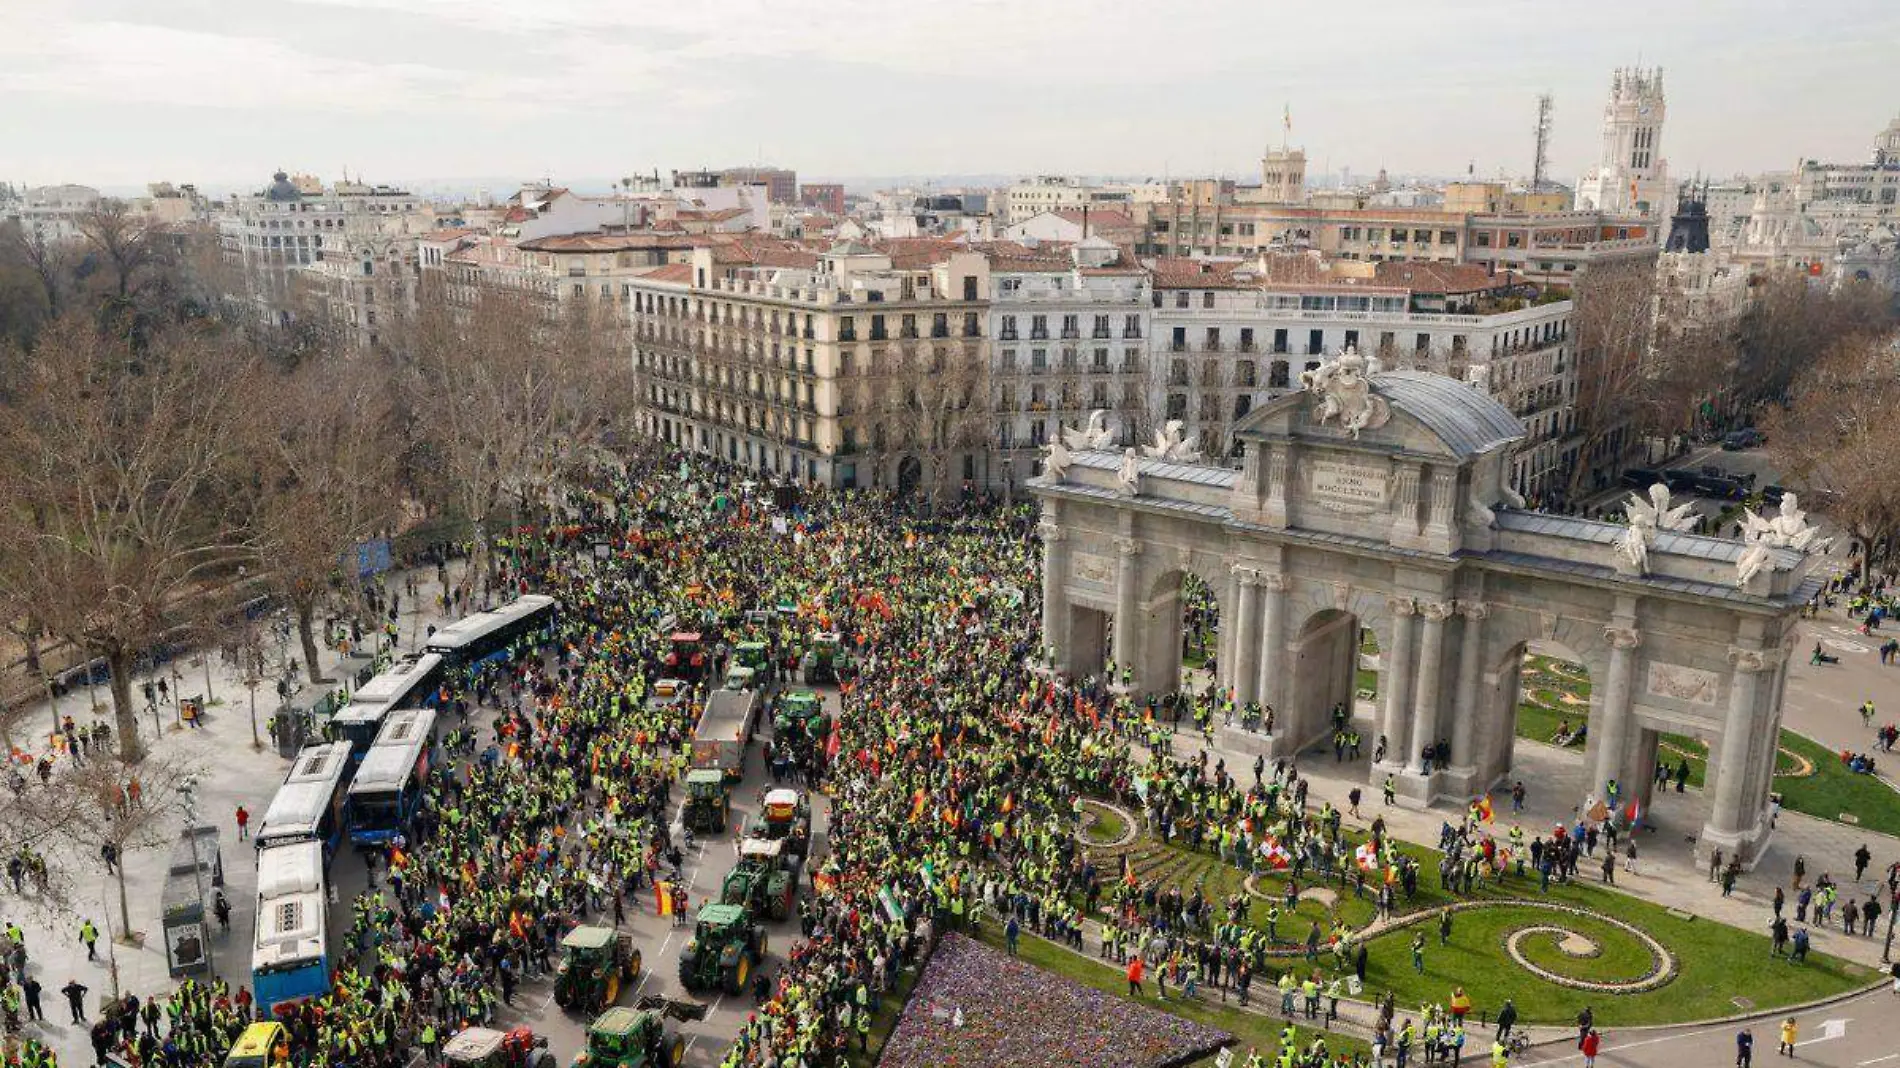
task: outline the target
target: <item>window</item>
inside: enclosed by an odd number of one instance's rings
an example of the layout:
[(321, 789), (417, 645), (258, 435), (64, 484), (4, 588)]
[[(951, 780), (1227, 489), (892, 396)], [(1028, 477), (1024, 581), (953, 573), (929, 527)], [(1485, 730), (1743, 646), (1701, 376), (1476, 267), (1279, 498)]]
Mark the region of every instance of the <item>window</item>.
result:
[(1102, 314), (1094, 316), (1092, 337), (1098, 339), (1110, 338), (1110, 316)]
[(1288, 361), (1272, 361), (1269, 370), (1269, 388), (1288, 388), (1290, 379), (1289, 366)]
[(931, 337), (936, 338), (947, 338), (949, 334), (948, 313), (935, 313), (933, 316)]
[(962, 279), (963, 301), (974, 301), (978, 299), (977, 280), (976, 276), (966, 276)]
[(964, 315), (963, 328), (963, 336), (967, 338), (976, 338), (981, 336), (978, 313), (967, 311)]
[(1442, 245), (1455, 245), (1457, 242), (1457, 235), (1456, 231), (1446, 230), (1439, 233), (1439, 243)]
[(1015, 315), (1004, 315), (1001, 320), (999, 330), (999, 340), (1015, 340), (1018, 336), (1017, 320)]
[(1307, 354), (1316, 355), (1323, 353), (1323, 330), (1315, 329), (1309, 331)]
[(1062, 318), (1062, 337), (1066, 339), (1074, 339), (1079, 337), (1079, 316), (1072, 314), (1065, 314)]
[(1380, 242), (1384, 240), (1385, 236), (1385, 228), (1381, 227), (1369, 227), (1366, 231), (1367, 240), (1374, 242)]
[(1243, 352), (1249, 352), (1253, 351), (1254, 345), (1254, 329), (1250, 327), (1243, 327), (1240, 331), (1239, 350)]
[(1185, 309), (1189, 307), (1189, 294), (1185, 291), (1181, 291), (1176, 294), (1175, 308), (1180, 309)]
[(1344, 346), (1348, 348), (1357, 349), (1359, 342), (1359, 331), (1355, 329), (1349, 329), (1345, 331)]
[(1047, 348), (1033, 348), (1031, 352), (1031, 369), (1038, 372), (1046, 370), (1048, 365)]
[(1100, 347), (1093, 350), (1092, 361), (1093, 366), (1099, 371), (1105, 371), (1108, 366), (1108, 360), (1109, 350), (1105, 347)]
[(1416, 334), (1415, 339), (1415, 352), (1419, 354), (1424, 354), (1429, 352), (1431, 345), (1431, 335), (1428, 333), (1421, 332)]
[(856, 341), (856, 336), (854, 316), (846, 315), (840, 317), (839, 340), (844, 341)]
[(1032, 315), (1031, 330), (1031, 340), (1046, 340), (1048, 336), (1047, 315)]
[(1184, 351), (1186, 347), (1186, 332), (1185, 327), (1173, 327), (1172, 332), (1170, 350), (1175, 352)]
[(1278, 328), (1274, 330), (1273, 345), (1273, 352), (1281, 354), (1287, 353), (1289, 342), (1288, 330), (1284, 328)]
[(1140, 338), (1142, 334), (1140, 315), (1126, 315), (1122, 334), (1124, 338)]
[(901, 315), (900, 328), (900, 337), (908, 339), (913, 339), (917, 337), (916, 315), (910, 313), (905, 313)]
[(884, 314), (873, 314), (871, 318), (871, 333), (870, 337), (872, 341), (879, 341), (888, 339)]
[(1215, 295), (1213, 291), (1204, 291), (1202, 295), (1202, 307), (1205, 309), (1211, 309), (1215, 307)]
[(1236, 374), (1238, 383), (1241, 387), (1250, 389), (1256, 387), (1256, 365), (1252, 360), (1240, 361), (1236, 364)]
[(1219, 351), (1221, 347), (1221, 330), (1217, 327), (1210, 327), (1205, 330), (1204, 351)]

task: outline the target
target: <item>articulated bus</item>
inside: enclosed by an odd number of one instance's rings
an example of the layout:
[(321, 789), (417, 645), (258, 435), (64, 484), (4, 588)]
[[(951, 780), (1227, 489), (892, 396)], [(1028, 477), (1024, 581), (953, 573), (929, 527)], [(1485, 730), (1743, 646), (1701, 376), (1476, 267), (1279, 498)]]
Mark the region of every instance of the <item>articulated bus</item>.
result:
[(267, 1013), (279, 1006), (323, 995), (330, 989), (330, 962), (327, 941), (327, 899), (322, 842), (314, 839), (296, 842), (279, 842), (258, 852), (258, 892), (251, 981), (259, 1009)]
[(350, 743), (352, 761), (361, 761), (375, 741), (389, 712), (398, 709), (425, 707), (433, 704), (443, 677), (443, 657), (425, 653), (419, 656), (404, 657), (355, 691), (348, 704), (331, 718), (332, 737)]
[(543, 595), (525, 595), (502, 607), (472, 614), (435, 632), (426, 642), (427, 652), (441, 656), (450, 666), (463, 667), (504, 656), (515, 641), (523, 635), (538, 632), (551, 623), (556, 613), (557, 603), (554, 598)]
[(434, 752), (436, 713), (426, 708), (390, 712), (373, 746), (358, 767), (348, 791), (350, 839), (360, 845), (380, 845), (407, 831), (423, 796)]
[(350, 744), (344, 740), (305, 747), (297, 756), (286, 779), (273, 798), (255, 835), (259, 850), (281, 843), (315, 840), (322, 844), (326, 863), (333, 857), (347, 830), (346, 793), (349, 782)]

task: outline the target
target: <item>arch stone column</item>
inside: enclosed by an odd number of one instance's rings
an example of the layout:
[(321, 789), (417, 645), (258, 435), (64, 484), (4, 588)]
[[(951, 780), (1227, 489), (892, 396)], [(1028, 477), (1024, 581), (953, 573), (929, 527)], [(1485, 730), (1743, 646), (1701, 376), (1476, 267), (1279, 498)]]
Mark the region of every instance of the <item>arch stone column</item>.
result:
[(1763, 649), (1747, 645), (1730, 646), (1728, 658), (1733, 667), (1730, 679), (1730, 697), (1720, 745), (1710, 820), (1701, 837), (1704, 844), (1732, 851), (1741, 847), (1746, 833), (1755, 829), (1746, 824), (1748, 799), (1744, 790), (1749, 778), (1749, 758), (1752, 735), (1751, 727), (1763, 674), (1772, 670), (1771, 655)]
[(1436, 740), (1444, 643), (1444, 622), (1452, 614), (1453, 606), (1450, 602), (1421, 602), (1417, 608), (1424, 621), (1422, 639), (1418, 662), (1416, 691), (1413, 699), (1410, 747), (1403, 757), (1407, 769), (1423, 773), (1422, 749)]
[(1130, 672), (1133, 685), (1138, 691), (1142, 681), (1136, 672), (1139, 647), (1137, 639), (1139, 604), (1137, 585), (1139, 558), (1143, 546), (1137, 538), (1119, 536), (1115, 542), (1118, 553), (1115, 629), (1113, 639), (1113, 654), (1117, 672)]
[[(1452, 766), (1462, 778), (1462, 793), (1475, 793), (1489, 784), (1476, 781), (1483, 773), (1474, 759), (1473, 734), (1479, 717), (1478, 692), (1483, 636), (1483, 621), (1488, 614), (1488, 605), (1475, 601), (1458, 601), (1456, 609), (1462, 619), (1459, 642), (1459, 657), (1455, 685), (1451, 747)], [(1488, 723), (1485, 729), (1497, 729)]]
[(1043, 642), (1051, 651), (1050, 663), (1060, 670), (1067, 670), (1071, 660), (1068, 627), (1070, 611), (1066, 590), (1069, 550), (1064, 529), (1053, 517), (1045, 517), (1037, 527), (1043, 543), (1044, 564), (1042, 618)]
[(1416, 629), (1416, 603), (1411, 597), (1389, 597), (1387, 605), (1394, 622), (1392, 648), (1382, 652), (1382, 685), (1390, 685), (1390, 690), (1385, 696), (1381, 730), (1387, 740), (1386, 764), (1399, 767), (1405, 767), (1407, 747), (1406, 712), (1410, 693)]
[(1243, 705), (1255, 699), (1261, 650), (1256, 630), (1259, 614), (1259, 574), (1251, 568), (1234, 567), (1234, 574), (1239, 590), (1234, 631), (1235, 635), (1234, 663), (1228, 674), (1234, 687), (1236, 705)]
[(1604, 636), (1611, 649), (1607, 678), (1600, 692), (1603, 698), (1598, 722), (1589, 729), (1597, 736), (1593, 780), (1586, 785), (1586, 795), (1604, 798), (1609, 780), (1617, 780), (1621, 798), (1629, 798), (1631, 781), (1627, 773), (1630, 723), (1631, 719), (1630, 692), (1637, 649), (1641, 641), (1640, 632), (1633, 626), (1613, 625), (1605, 628)]
[(1276, 571), (1258, 575), (1264, 601), (1262, 634), (1258, 664), (1255, 699), (1279, 712), (1284, 690), (1280, 684), (1285, 677), (1285, 601), (1290, 583), (1285, 575)]

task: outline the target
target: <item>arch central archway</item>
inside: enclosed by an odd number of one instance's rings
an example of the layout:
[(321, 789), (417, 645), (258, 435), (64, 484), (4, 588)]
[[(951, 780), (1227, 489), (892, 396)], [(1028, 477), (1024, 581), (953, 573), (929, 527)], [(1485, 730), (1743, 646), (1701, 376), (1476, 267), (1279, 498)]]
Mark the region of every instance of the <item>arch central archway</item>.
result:
[(1291, 739), (1290, 748), (1297, 750), (1318, 741), (1331, 731), (1337, 715), (1350, 720), (1357, 704), (1358, 674), (1361, 664), (1361, 623), (1358, 616), (1344, 609), (1326, 608), (1309, 615), (1289, 640), (1290, 677), (1286, 680), (1282, 708), (1276, 709), (1275, 734), (1283, 732)]

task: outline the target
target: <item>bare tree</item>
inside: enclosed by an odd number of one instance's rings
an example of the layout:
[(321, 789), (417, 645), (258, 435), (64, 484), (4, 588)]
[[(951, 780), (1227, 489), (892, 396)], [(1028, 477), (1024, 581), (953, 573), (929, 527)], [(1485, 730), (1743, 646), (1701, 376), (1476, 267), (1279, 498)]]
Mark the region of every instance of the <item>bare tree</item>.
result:
[(1802, 372), (1821, 353), (1843, 339), (1878, 333), (1891, 327), (1894, 313), (1889, 298), (1869, 283), (1858, 282), (1835, 289), (1817, 288), (1803, 272), (1786, 271), (1766, 276), (1755, 285), (1734, 337), (1737, 379), (1746, 391), (1744, 400), (1777, 400), (1786, 396)]
[(1566, 498), (1574, 501), (1588, 493), (1588, 481), (1603, 452), (1635, 432), (1647, 421), (1651, 396), (1645, 359), (1649, 351), (1653, 316), (1654, 267), (1648, 260), (1594, 264), (1580, 277), (1574, 291), (1578, 388), (1576, 400), (1577, 428), (1581, 436), (1573, 466), (1567, 475)]
[(108, 849), (118, 857), (115, 866), (118, 912), (117, 929), (124, 938), (132, 932), (126, 877), (126, 861), (133, 852), (171, 846), (182, 826), (181, 797), (203, 774), (201, 767), (170, 755), (154, 755), (135, 763), (99, 754), (81, 766), (64, 771), (52, 787), (53, 801), (61, 811), (71, 814), (64, 826), (85, 856), (95, 856)]
[(165, 637), (188, 607), (215, 597), (241, 565), (256, 561), (255, 545), (239, 521), (232, 430), (246, 418), (253, 363), (242, 350), (201, 331), (179, 332), (140, 352), (125, 337), (105, 334), (70, 315), (47, 330), (32, 351), (8, 354), (16, 393), (0, 407), (0, 539), (9, 549), (0, 559), (0, 602), (32, 605), (48, 632), (106, 660), (122, 757), (129, 762), (141, 757), (130, 680), (137, 657)]
[(493, 538), (510, 513), (543, 494), (560, 472), (607, 437), (617, 408), (629, 400), (619, 382), (628, 371), (624, 351), (593, 336), (600, 322), (577, 308), (564, 313), (519, 290), (491, 287), (481, 291), (465, 318), (436, 297), (424, 296), (400, 340), (400, 379), (415, 435), (413, 458), (422, 479), (437, 495), (436, 504), (470, 523), (475, 534), (467, 581), (488, 577)]
[(325, 598), (340, 585), (356, 593), (356, 573), (339, 564), (356, 545), (392, 527), (398, 517), (400, 438), (387, 367), (374, 359), (344, 360), (335, 357), (306, 360), (289, 373), (270, 379), (270, 393), (263, 400), (255, 453), (259, 467), (254, 522), (266, 581), (287, 601), (296, 624), (309, 681), (320, 682), (319, 655), (313, 624)]
[(1861, 546), (1863, 560), (1900, 525), (1900, 466), (1892, 461), (1900, 452), (1900, 422), (1893, 417), (1900, 408), (1900, 364), (1886, 339), (1862, 337), (1838, 343), (1797, 377), (1784, 406), (1768, 406), (1764, 423), (1774, 459), (1800, 484), (1823, 492), (1810, 500)]
[(132, 296), (143, 272), (162, 260), (163, 248), (158, 239), (159, 229), (150, 218), (132, 212), (125, 200), (105, 199), (78, 218), (77, 225), (83, 238), (102, 259), (117, 298), (124, 300)]

